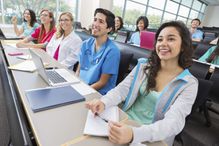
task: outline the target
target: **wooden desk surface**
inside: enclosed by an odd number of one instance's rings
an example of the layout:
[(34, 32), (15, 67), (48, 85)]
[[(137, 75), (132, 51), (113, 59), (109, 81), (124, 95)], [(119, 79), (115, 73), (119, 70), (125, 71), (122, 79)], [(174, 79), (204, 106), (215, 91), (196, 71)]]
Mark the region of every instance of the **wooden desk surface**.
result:
[[(47, 87), (48, 86), (43, 80), (36, 72), (32, 73), (19, 71), (12, 71), (12, 75), (15, 81), (15, 85), (18, 89), (21, 100), (30, 124), (38, 145), (43, 146), (59, 146), (74, 141), (83, 136), (83, 131), (87, 115), (87, 110), (84, 106), (84, 102), (77, 103), (59, 107), (44, 111), (35, 113), (32, 111), (25, 95), (25, 90), (37, 88)], [(106, 138), (96, 137), (92, 137), (90, 136), (78, 141), (75, 145), (87, 146), (94, 145), (115, 146), (115, 144), (110, 143)], [(8, 52), (22, 52), (25, 54), (29, 53), (27, 49), (17, 49), (11, 46), (14, 42), (3, 42), (3, 45), (7, 60), (10, 65), (15, 64), (22, 61), (22, 60), (16, 58), (16, 56), (8, 56)], [(54, 66), (60, 67), (64, 68), (60, 64), (49, 57), (45, 52), (40, 49), (36, 49), (36, 52), (39, 53), (44, 61), (49, 62)], [(101, 97), (97, 91), (96, 93), (90, 94), (85, 96), (87, 101), (93, 98)], [(160, 146), (166, 144), (159, 142), (152, 146)], [(121, 111), (120, 115), (122, 120), (126, 116)]]

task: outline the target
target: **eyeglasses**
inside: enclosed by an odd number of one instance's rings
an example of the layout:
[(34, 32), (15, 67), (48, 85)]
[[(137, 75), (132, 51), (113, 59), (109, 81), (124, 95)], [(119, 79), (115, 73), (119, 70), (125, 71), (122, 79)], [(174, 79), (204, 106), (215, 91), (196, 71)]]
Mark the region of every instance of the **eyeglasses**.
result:
[(60, 19), (57, 21), (62, 22), (67, 22), (72, 20), (66, 19)]
[(40, 14), (40, 18), (41, 16), (46, 17), (50, 15), (46, 14)]

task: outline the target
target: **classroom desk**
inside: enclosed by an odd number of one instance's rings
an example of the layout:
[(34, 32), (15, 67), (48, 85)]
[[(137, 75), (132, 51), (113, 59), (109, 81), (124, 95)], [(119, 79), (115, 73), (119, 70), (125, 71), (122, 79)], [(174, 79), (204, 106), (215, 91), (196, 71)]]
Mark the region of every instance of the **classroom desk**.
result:
[[(35, 113), (32, 111), (25, 95), (25, 90), (37, 88), (47, 87), (48, 86), (43, 80), (36, 72), (32, 73), (12, 70), (12, 77), (14, 80), (15, 84), (14, 86), (16, 87), (27, 117), (28, 121), (30, 125), (37, 143), (37, 145), (43, 146), (47, 146), (74, 145), (88, 146), (92, 145), (116, 146), (110, 142), (105, 138), (87, 136), (83, 136), (83, 131), (87, 115), (87, 110), (84, 106), (84, 102), (77, 103), (59, 107), (44, 111)], [(12, 65), (22, 61), (22, 60), (18, 59), (14, 56), (9, 56), (8, 53), (11, 52), (22, 52), (25, 54), (29, 53), (27, 49), (16, 49), (16, 47), (13, 47), (15, 42), (6, 41), (2, 41), (3, 46), (7, 61), (9, 65)], [(62, 68), (64, 67), (50, 57), (43, 51), (40, 49), (35, 49), (36, 52), (40, 54), (43, 60), (50, 63), (50, 65)], [(96, 92), (85, 96), (87, 101), (94, 98), (100, 97), (100, 93)], [(152, 144), (148, 144), (148, 146), (162, 146), (166, 144), (162, 142)], [(126, 116), (124, 112), (120, 111), (120, 118), (125, 120)]]

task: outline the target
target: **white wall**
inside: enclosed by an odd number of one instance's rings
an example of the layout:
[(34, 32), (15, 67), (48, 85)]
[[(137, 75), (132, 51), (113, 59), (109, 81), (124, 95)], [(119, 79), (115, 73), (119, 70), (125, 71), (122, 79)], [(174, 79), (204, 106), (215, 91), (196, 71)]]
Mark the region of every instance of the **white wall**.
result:
[(206, 9), (204, 20), (203, 18), (202, 26), (206, 26), (210, 27), (214, 26), (219, 27), (219, 15), (218, 17), (219, 11), (219, 6), (207, 6), (207, 11)]
[(113, 1), (109, 0), (80, 0), (79, 7), (79, 12), (78, 16), (80, 23), (81, 21), (82, 27), (86, 27), (88, 29), (91, 24), (93, 20), (93, 17), (95, 9), (100, 7), (103, 8), (110, 10), (112, 9), (112, 7)]

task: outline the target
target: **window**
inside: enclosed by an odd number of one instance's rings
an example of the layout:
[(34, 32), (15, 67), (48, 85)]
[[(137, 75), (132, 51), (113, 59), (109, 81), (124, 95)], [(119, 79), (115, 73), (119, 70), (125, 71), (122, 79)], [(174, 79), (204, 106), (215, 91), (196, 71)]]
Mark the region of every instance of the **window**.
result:
[(166, 12), (165, 14), (164, 12), (163, 22), (172, 21), (170, 20), (175, 20), (176, 19), (176, 15), (172, 14)]
[(182, 0), (181, 3), (182, 4), (186, 6), (191, 7), (192, 3), (192, 0)]
[(124, 2), (126, 1), (122, 0), (113, 0), (113, 7), (112, 11), (115, 15), (116, 16), (121, 16), (122, 18), (122, 11), (124, 7)]
[(179, 14), (181, 16), (188, 17), (189, 13), (189, 8), (182, 5), (180, 5)]
[(150, 0), (149, 2), (149, 6), (151, 6), (155, 8), (162, 9), (164, 9), (165, 0)]
[(160, 23), (161, 23), (162, 11), (157, 9), (151, 8), (149, 7), (148, 9), (147, 16), (149, 20), (149, 28), (155, 28), (159, 27)]
[(199, 1), (198, 0), (194, 0), (192, 8), (199, 11), (201, 8), (202, 3)]
[(170, 0), (168, 0), (167, 3), (166, 7), (166, 11), (176, 14), (177, 14), (178, 8), (179, 6), (180, 5)]

